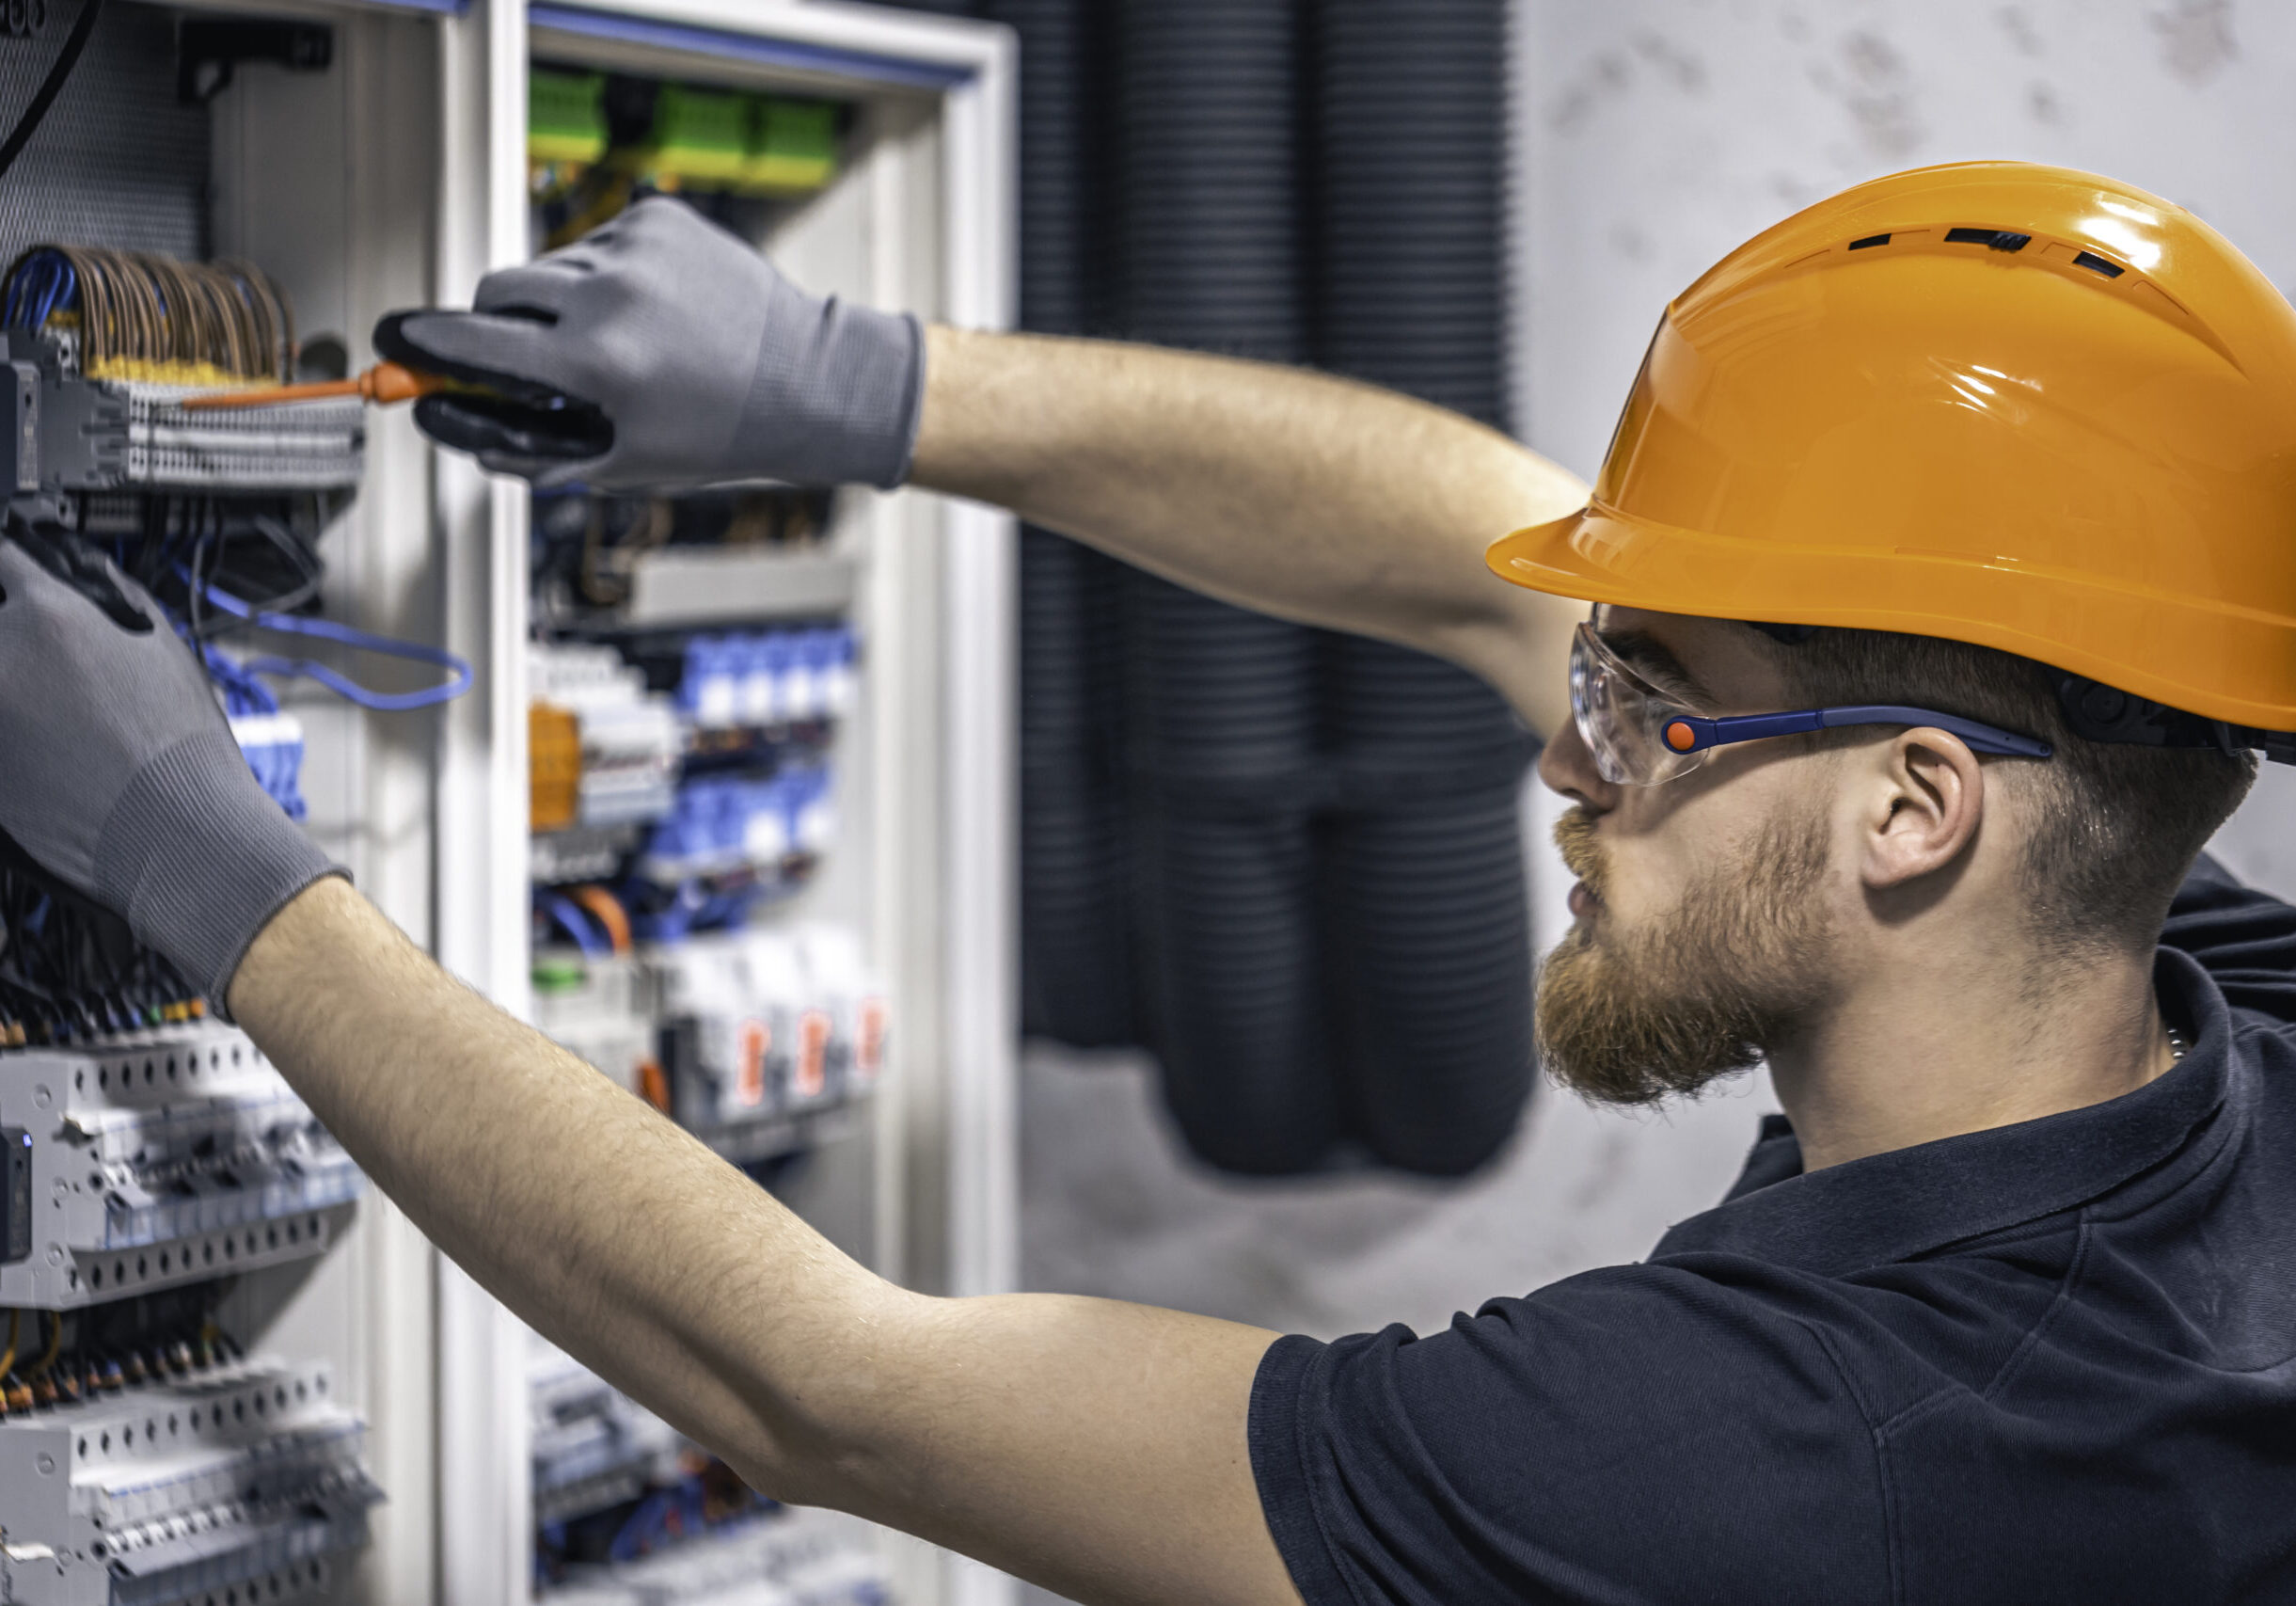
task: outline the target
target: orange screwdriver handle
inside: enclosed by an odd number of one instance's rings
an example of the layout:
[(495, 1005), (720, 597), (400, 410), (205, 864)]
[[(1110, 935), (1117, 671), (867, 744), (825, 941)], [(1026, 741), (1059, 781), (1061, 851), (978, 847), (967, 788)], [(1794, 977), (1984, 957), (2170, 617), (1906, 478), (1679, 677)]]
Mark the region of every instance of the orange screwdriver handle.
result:
[(360, 393), (367, 401), (379, 405), (391, 405), (411, 401), (445, 388), (449, 382), (442, 376), (411, 369), (393, 361), (383, 361), (375, 364), (359, 376)]

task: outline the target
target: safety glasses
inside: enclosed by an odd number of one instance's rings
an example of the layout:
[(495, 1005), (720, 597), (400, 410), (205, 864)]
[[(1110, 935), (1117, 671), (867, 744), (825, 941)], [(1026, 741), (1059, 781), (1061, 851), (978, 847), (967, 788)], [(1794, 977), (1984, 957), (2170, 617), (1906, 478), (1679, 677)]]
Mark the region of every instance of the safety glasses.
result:
[(1594, 622), (1578, 626), (1569, 667), (1574, 721), (1602, 776), (1611, 784), (1649, 786), (1672, 780), (1702, 765), (1716, 748), (1738, 742), (1848, 725), (1887, 724), (1929, 726), (1958, 736), (1974, 753), (2045, 759), (2053, 752), (2049, 743), (1949, 714), (1897, 705), (1854, 705), (1746, 716), (1706, 717), (1651, 683), (1614, 653), (1597, 632), (1606, 612), (1598, 608)]

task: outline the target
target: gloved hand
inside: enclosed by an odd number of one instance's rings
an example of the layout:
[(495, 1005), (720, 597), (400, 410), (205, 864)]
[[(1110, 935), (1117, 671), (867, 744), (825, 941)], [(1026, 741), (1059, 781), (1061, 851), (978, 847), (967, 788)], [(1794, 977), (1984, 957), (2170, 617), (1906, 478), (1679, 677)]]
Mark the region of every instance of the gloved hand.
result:
[(218, 1006), (248, 944), (279, 908), (312, 881), (340, 870), (256, 784), (198, 661), (139, 586), (78, 544), (13, 520), (0, 546), (0, 829), (37, 865), (70, 887), (123, 914), (140, 941), (163, 953)]
[(471, 311), (397, 311), (377, 325), (373, 344), (383, 357), (499, 393), (435, 392), (417, 404), (417, 423), (441, 444), (476, 453), (486, 467), (548, 485), (578, 481), (604, 489), (665, 489), (755, 477), (815, 486), (855, 482), (891, 488), (906, 476), (923, 399), (924, 342), (917, 321), (805, 294), (751, 247), (673, 199), (648, 198), (571, 246), (483, 279)]

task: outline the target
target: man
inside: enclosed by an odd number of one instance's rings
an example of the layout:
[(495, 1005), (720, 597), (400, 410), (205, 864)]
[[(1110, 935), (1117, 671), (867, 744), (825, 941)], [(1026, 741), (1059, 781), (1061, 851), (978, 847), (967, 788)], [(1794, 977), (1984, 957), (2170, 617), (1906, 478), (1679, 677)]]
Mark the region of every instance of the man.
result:
[(1569, 476), (1465, 420), (1361, 387), (1242, 363), (1089, 343), (969, 336), (813, 301), (676, 205), (651, 201), (573, 252), (488, 280), (477, 314), (407, 315), (378, 336), (391, 352), (494, 390), (426, 403), (426, 428), (535, 476), (656, 485), (750, 474), (912, 483), (991, 500), (1225, 597), (1444, 653), (1498, 684), (1548, 740), (1541, 775), (1565, 795), (1576, 922), (1540, 990), (1548, 1068), (1596, 1097), (1650, 1102), (1767, 1057), (1782, 1105), (1726, 1203), (1671, 1231), (1647, 1263), (1583, 1275), (1417, 1338), (1401, 1328), (1328, 1345), (1168, 1312), (1052, 1296), (930, 1300), (876, 1280), (641, 1103), (447, 978), (351, 890), (247, 785), (198, 673), (166, 630), (122, 628), (60, 560), (0, 546), (0, 675), (40, 691), (0, 708), (0, 827), (205, 979), (376, 1180), (450, 1253), (546, 1334), (722, 1455), (761, 1491), (888, 1521), (1090, 1602), (2265, 1600), (2296, 1596), (2296, 913), (2192, 862), (2296, 710), (2296, 314), (2239, 254), (2186, 214), (2121, 184), (2051, 169), (1983, 164), (1880, 180), (1790, 219), (1731, 256), (1668, 310), (1590, 506)]

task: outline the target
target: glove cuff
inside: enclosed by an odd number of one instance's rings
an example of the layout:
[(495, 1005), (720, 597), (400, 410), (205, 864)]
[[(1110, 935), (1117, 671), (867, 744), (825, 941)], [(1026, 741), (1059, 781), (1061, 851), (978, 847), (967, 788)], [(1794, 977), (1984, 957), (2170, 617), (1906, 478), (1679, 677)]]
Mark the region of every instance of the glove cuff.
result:
[(123, 791), (104, 823), (97, 853), (99, 899), (124, 913), (138, 939), (166, 956), (223, 1013), (229, 983), (250, 944), (274, 914), (305, 887), (329, 874), (348, 874), (309, 839), (256, 784), (228, 730), (198, 731), (167, 749)]
[(819, 485), (863, 484), (889, 490), (903, 483), (910, 469), (924, 401), (925, 332), (915, 317), (880, 311), (831, 297), (812, 305), (803, 337), (793, 341), (768, 330), (736, 437), (735, 460), (800, 466), (804, 483)]

